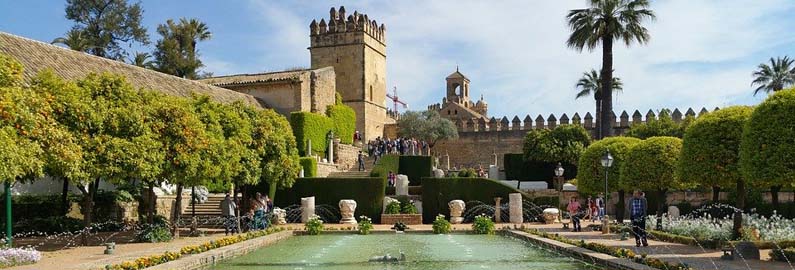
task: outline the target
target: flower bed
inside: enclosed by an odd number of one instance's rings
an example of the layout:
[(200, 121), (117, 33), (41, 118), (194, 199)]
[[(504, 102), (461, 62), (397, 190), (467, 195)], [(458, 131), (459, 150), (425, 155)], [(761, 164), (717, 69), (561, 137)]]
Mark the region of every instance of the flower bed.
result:
[[(732, 239), (733, 220), (731, 217), (713, 218), (708, 214), (699, 216), (672, 218), (665, 216), (662, 219), (663, 230), (659, 231), (648, 229), (649, 233), (656, 239), (667, 242), (677, 243), (708, 248), (720, 248), (727, 245), (734, 245), (741, 240), (751, 242), (760, 249), (779, 249), (795, 247), (795, 220), (787, 219), (775, 214), (770, 217), (766, 217), (756, 214), (743, 214), (743, 237), (737, 241)], [(647, 227), (651, 227), (655, 222), (656, 217), (650, 216)]]
[(620, 258), (628, 259), (638, 263), (644, 264), (657, 269), (676, 270), (692, 270), (689, 266), (682, 264), (673, 264), (654, 258), (650, 258), (645, 254), (638, 255), (629, 249), (613, 247), (593, 242), (586, 242), (583, 240), (575, 240), (563, 237), (557, 234), (552, 234), (534, 229), (526, 229), (525, 232), (579, 247)]
[(41, 259), (41, 253), (32, 248), (4, 248), (0, 250), (0, 268), (12, 267), (22, 265), (33, 264), (37, 262)]
[(265, 230), (255, 231), (210, 241), (197, 245), (186, 246), (181, 248), (179, 252), (166, 252), (162, 254), (143, 257), (137, 259), (133, 261), (126, 261), (119, 264), (110, 265), (106, 265), (105, 269), (110, 270), (137, 270), (161, 264), (178, 259), (185, 255), (197, 254), (222, 247), (245, 241), (251, 239), (260, 237), (274, 233), (283, 231), (285, 228), (274, 228), (272, 227)]

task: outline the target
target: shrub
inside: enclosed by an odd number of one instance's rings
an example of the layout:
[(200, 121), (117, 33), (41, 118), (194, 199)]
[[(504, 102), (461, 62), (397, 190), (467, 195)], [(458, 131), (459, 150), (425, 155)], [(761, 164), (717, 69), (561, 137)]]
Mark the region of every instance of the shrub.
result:
[(502, 197), (506, 202), (509, 193), (521, 193), (524, 198), (530, 200), (530, 196), (512, 187), (507, 186), (491, 179), (475, 178), (423, 178), (422, 195), (423, 220), (430, 221), (434, 220), (437, 214), (450, 215), (448, 204), (449, 201), (458, 199), (466, 202), (473, 201), (480, 201), (489, 204), (493, 203), (495, 197)]
[(688, 116), (679, 123), (673, 121), (670, 110), (666, 109), (662, 109), (656, 119), (652, 118), (643, 123), (636, 125), (632, 125), (625, 135), (631, 137), (642, 139), (645, 139), (658, 136), (667, 136), (681, 138), (683, 137), (684, 131), (690, 123), (694, 121), (694, 116)]
[(460, 178), (474, 178), (478, 177), (478, 174), (476, 170), (472, 168), (463, 168), (458, 172), (456, 176)]
[(452, 229), (451, 223), (445, 219), (445, 216), (440, 214), (436, 218), (433, 222), (432, 228), (434, 233), (437, 234), (445, 234), (449, 233)]
[(523, 146), (524, 160), (550, 162), (564, 162), (574, 164), (578, 162), (580, 155), (591, 142), (589, 132), (579, 125), (561, 125), (552, 130), (545, 129), (533, 130), (527, 133)]
[(397, 202), (393, 201), (388, 204), (384, 211), (384, 214), (400, 214), (401, 210), (401, 206), (399, 202)]
[(323, 221), (317, 216), (313, 216), (306, 222), (305, 227), (306, 230), (309, 235), (319, 235), (324, 229)]
[(610, 137), (595, 142), (586, 148), (579, 160), (577, 174), (578, 184), (577, 188), (579, 192), (586, 194), (595, 194), (600, 192), (604, 192), (605, 170), (600, 161), (608, 149), (614, 159), (613, 166), (608, 170), (609, 178), (614, 181), (608, 181), (608, 187), (610, 192), (621, 190), (631, 189), (630, 185), (622, 185), (616, 180), (621, 179), (620, 169), (626, 161), (629, 150), (632, 146), (640, 142), (640, 139), (628, 137)]
[(8, 56), (4, 54), (0, 54), (0, 87), (15, 86), (20, 86), (23, 80), (23, 65), (18, 61), (12, 57)]
[(430, 156), (399, 156), (399, 166), (398, 170), (399, 174), (407, 175), (409, 180), (409, 185), (414, 186), (419, 186), (422, 184), (421, 179), (424, 177), (430, 177), (432, 168), (432, 160)]
[(399, 167), (399, 155), (383, 155), (378, 161), (371, 171), (370, 176), (373, 177), (378, 177), (386, 180), (388, 176), (389, 170), (397, 174)]
[(317, 160), (313, 157), (301, 157), (300, 159), (299, 157), (299, 162), (304, 171), (304, 177), (316, 177), (317, 175)]
[(41, 260), (41, 253), (32, 248), (2, 248), (0, 251), (0, 268), (12, 267), (22, 265), (33, 264)]
[(290, 115), (290, 125), (296, 140), (299, 155), (304, 156), (308, 156), (312, 153), (306, 153), (307, 148), (307, 144), (311, 139), (312, 151), (316, 154), (321, 154), (325, 153), (328, 146), (328, 142), (327, 135), (333, 130), (334, 126), (330, 118), (319, 114), (308, 112), (292, 112)]
[(366, 235), (370, 233), (370, 232), (373, 228), (372, 221), (373, 220), (366, 216), (359, 216), (360, 220), (358, 224), (358, 230), (359, 234), (364, 235)]
[(298, 178), (290, 189), (279, 190), (275, 199), (275, 205), (282, 207), (286, 207), (290, 205), (299, 204), (302, 197), (307, 197), (314, 196), (317, 205), (323, 204), (338, 205), (339, 201), (345, 199), (351, 199), (356, 201), (358, 205), (355, 211), (355, 216), (364, 215), (375, 218), (377, 223), (380, 219), (385, 192), (386, 180), (379, 178), (369, 177), (367, 178)]
[(472, 225), (472, 229), (474, 233), (479, 234), (493, 234), (495, 228), (494, 223), (490, 217), (483, 214), (476, 216), (474, 221)]
[(169, 228), (166, 224), (158, 223), (152, 224), (144, 224), (140, 231), (137, 232), (135, 237), (137, 242), (157, 243), (162, 242), (168, 242), (172, 240), (172, 235)]
[(344, 105), (331, 105), (327, 107), (326, 113), (333, 123), (334, 134), (340, 138), (342, 144), (353, 144), (353, 138), (356, 128), (356, 113), (351, 107)]
[(795, 151), (795, 144), (793, 140), (795, 136), (795, 121), (793, 121), (793, 112), (795, 112), (795, 88), (784, 90), (776, 92), (755, 108), (744, 128), (740, 149), (740, 170), (746, 181), (755, 185), (767, 187), (781, 185), (788, 185), (795, 181), (795, 159), (793, 155)]
[(401, 204), (401, 214), (417, 214), (418, 212), (417, 208), (416, 207), (413, 203), (409, 202), (411, 203)]
[[(554, 171), (557, 167), (557, 162), (552, 162), (525, 160), (523, 154), (505, 154), (503, 157), (504, 160), (505, 174), (506, 179), (524, 181), (544, 181), (551, 182), (554, 176)], [(571, 179), (575, 178), (578, 172), (578, 167), (572, 164), (565, 162), (561, 162), (562, 167), (565, 169), (563, 177), (566, 179)]]
[(629, 149), (626, 156), (626, 161), (620, 169), (621, 181), (626, 186), (644, 190), (653, 190), (659, 192), (660, 202), (658, 205), (658, 211), (661, 211), (665, 201), (665, 191), (669, 189), (681, 189), (691, 187), (690, 183), (680, 181), (679, 177), (675, 173), (679, 158), (682, 144), (681, 139), (673, 137), (652, 137), (636, 144)]

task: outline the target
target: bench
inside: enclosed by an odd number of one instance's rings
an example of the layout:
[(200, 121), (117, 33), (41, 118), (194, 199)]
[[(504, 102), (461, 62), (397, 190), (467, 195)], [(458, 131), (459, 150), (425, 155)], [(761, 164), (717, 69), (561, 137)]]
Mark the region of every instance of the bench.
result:
[(721, 257), (722, 260), (733, 260), (734, 256), (734, 248), (730, 247), (727, 246), (727, 247), (720, 248), (723, 253), (723, 254)]

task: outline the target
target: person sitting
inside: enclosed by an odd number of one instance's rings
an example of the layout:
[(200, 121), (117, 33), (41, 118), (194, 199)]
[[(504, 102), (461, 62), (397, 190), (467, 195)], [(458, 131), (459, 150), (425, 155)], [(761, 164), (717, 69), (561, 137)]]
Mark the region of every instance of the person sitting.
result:
[(580, 219), (580, 208), (581, 208), (580, 204), (577, 200), (577, 196), (571, 198), (567, 206), (567, 209), (570, 214), (574, 232), (580, 232), (581, 230)]

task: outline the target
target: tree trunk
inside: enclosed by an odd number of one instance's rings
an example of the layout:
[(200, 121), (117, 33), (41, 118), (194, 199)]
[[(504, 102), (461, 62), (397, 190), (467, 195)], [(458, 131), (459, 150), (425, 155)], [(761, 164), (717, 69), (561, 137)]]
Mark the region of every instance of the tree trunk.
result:
[(602, 40), (603, 54), (601, 76), (601, 94), (602, 94), (600, 127), (602, 138), (613, 136), (613, 126), (611, 114), (613, 109), (612, 102), (612, 92), (613, 86), (612, 87), (613, 72), (613, 59), (612, 48), (613, 42), (612, 37), (604, 37)]
[(601, 122), (601, 106), (602, 108), (601, 96), (597, 96), (602, 94), (600, 92), (598, 95), (594, 93), (596, 106), (595, 111), (595, 115), (596, 119), (595, 123), (596, 137), (597, 140), (602, 138), (602, 133), (601, 135), (602, 130), (600, 129), (601, 125), (600, 120)]
[(84, 219), (83, 217), (84, 228), (82, 234), (82, 245), (88, 245), (88, 235), (90, 232), (90, 228), (93, 221), (93, 202), (94, 196), (97, 191), (99, 184), (100, 179), (98, 178), (93, 182), (88, 184), (85, 188), (80, 188), (83, 192), (83, 211)]
[(179, 225), (181, 216), (182, 208), (182, 197), (183, 185), (181, 184), (177, 184), (176, 193), (177, 193), (175, 203), (173, 211), (172, 209), (173, 215), (172, 221), (173, 227), (173, 234), (175, 238), (179, 237)]
[(745, 196), (746, 198), (745, 184), (743, 180), (739, 180), (741, 181), (737, 181), (736, 186), (737, 193), (736, 198), (736, 208), (741, 209), (734, 213), (733, 234), (734, 239), (739, 239), (742, 235), (742, 214), (741, 210), (745, 209)]
[(778, 185), (770, 187), (771, 199), (772, 206), (775, 211), (779, 211), (779, 203), (778, 194), (780, 191), (782, 187), (783, 186)]
[(62, 211), (62, 215), (65, 216), (68, 214), (70, 208), (70, 204), (68, 198), (69, 187), (69, 183), (67, 178), (63, 178), (63, 185), (61, 199)]
[(154, 216), (156, 212), (156, 200), (154, 190), (154, 184), (155, 183), (151, 182), (148, 185), (148, 191), (149, 199), (147, 211), (147, 223), (151, 224), (154, 223)]
[(721, 188), (718, 186), (713, 186), (713, 196), (712, 200), (717, 203), (719, 201), (720, 193)]
[(666, 194), (667, 190), (665, 189), (658, 189), (658, 203), (656, 227), (657, 230), (662, 230), (662, 216), (665, 211), (666, 198)]
[[(618, 223), (623, 223), (625, 207), (624, 198), (625, 200), (625, 192), (624, 190), (620, 190), (616, 193), (618, 193), (618, 205), (616, 211), (616, 219)], [(606, 193), (605, 197), (605, 199), (607, 195)]]

